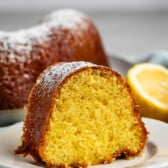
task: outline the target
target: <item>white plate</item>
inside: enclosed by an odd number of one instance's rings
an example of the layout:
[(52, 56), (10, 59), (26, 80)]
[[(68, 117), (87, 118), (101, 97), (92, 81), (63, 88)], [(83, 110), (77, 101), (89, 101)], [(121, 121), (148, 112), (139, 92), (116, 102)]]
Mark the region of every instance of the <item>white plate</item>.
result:
[[(167, 124), (163, 122), (151, 119), (143, 118), (143, 120), (145, 123), (147, 128), (150, 133), (149, 138), (146, 145), (143, 153), (142, 156), (135, 158), (131, 160), (118, 160), (110, 164), (91, 166), (94, 168), (141, 168), (139, 167), (148, 168), (167, 168), (168, 166), (168, 124)], [(23, 121), (8, 127), (0, 128), (0, 167), (7, 168), (34, 168), (45, 167), (43, 166), (35, 165), (32, 160), (31, 158), (26, 158), (14, 154), (14, 150), (17, 148), (22, 132)]]
[(24, 108), (20, 109), (12, 109), (0, 110), (0, 128), (1, 126), (5, 126), (21, 121), (23, 121), (24, 117), (25, 117), (26, 111), (27, 110), (25, 106)]
[(121, 58), (116, 56), (110, 56), (112, 55), (108, 56), (108, 60), (111, 68), (119, 73), (125, 78), (126, 76), (127, 71), (133, 66), (133, 64)]

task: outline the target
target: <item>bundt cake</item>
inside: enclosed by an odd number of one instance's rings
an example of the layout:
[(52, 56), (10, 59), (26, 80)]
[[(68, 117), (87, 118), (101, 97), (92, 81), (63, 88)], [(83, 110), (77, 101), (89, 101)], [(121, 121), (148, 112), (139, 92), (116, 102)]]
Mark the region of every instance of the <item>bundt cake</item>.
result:
[(100, 37), (96, 28), (89, 18), (83, 14), (77, 11), (69, 9), (65, 9), (56, 11), (47, 16), (37, 25), (29, 29), (25, 30), (21, 30), (14, 32), (8, 32), (0, 31), (0, 109), (9, 109), (20, 108), (24, 107), (27, 103), (27, 98), (30, 91), (32, 87), (35, 82), (38, 75), (48, 66), (54, 63), (62, 61), (87, 61), (103, 65), (108, 65), (107, 59), (101, 41)]
[(28, 103), (28, 109), (23, 128), (22, 143), (15, 151), (16, 154), (30, 155), (38, 161), (42, 161), (49, 167), (56, 167), (60, 168), (69, 167), (85, 167), (102, 163), (108, 163), (112, 162), (117, 158), (122, 156), (126, 158), (139, 155), (142, 151), (145, 145), (147, 138), (147, 131), (141, 119), (141, 116), (137, 106), (134, 102), (129, 87), (121, 76), (116, 72), (107, 67), (93, 64), (92, 63), (79, 61), (80, 62), (62, 63), (50, 66), (40, 75), (30, 93)]

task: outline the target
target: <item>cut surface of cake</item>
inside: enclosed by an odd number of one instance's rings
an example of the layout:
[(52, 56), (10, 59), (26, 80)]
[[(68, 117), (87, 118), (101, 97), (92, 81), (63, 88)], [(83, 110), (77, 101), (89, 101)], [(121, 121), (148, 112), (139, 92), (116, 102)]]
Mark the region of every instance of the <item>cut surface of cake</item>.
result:
[(120, 156), (127, 158), (134, 156), (138, 156), (143, 151), (147, 138), (148, 133), (141, 119), (141, 116), (137, 106), (134, 101), (129, 87), (123, 78), (116, 72), (107, 67), (97, 65), (87, 62), (72, 62), (70, 63), (62, 63), (51, 66), (48, 68), (40, 75), (29, 96), (28, 109), (26, 118), (24, 124), (22, 140), (22, 144), (15, 151), (16, 154), (32, 155), (37, 161), (42, 161), (49, 167), (86, 167), (89, 165), (93, 165), (112, 162)]

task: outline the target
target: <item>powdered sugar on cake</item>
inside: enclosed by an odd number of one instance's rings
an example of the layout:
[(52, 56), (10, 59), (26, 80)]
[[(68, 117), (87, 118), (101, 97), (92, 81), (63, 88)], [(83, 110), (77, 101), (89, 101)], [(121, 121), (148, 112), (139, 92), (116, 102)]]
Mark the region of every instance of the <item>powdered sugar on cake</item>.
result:
[[(57, 23), (54, 23), (58, 26), (62, 26), (66, 28), (71, 28), (75, 26), (77, 22), (78, 23), (82, 22), (81, 21), (81, 18), (83, 18), (87, 16), (82, 13), (78, 11), (75, 11), (70, 9), (66, 10), (68, 9), (65, 10), (59, 10), (55, 12), (53, 12), (49, 15), (45, 17), (45, 20), (57, 20)], [(83, 26), (85, 26), (84, 24)]]
[(75, 29), (75, 31), (78, 31), (77, 26), (78, 24), (82, 25), (82, 28), (87, 28), (87, 26), (84, 21), (83, 23), (83, 18), (86, 18), (86, 16), (80, 12), (69, 9), (70, 10), (65, 9), (67, 10), (60, 10), (56, 11), (45, 17), (42, 23), (36, 26), (29, 29), (21, 30), (14, 32), (9, 32), (1, 31), (0, 34), (0, 52), (4, 52), (8, 51), (8, 60), (12, 62), (13, 60), (14, 62), (15, 52), (19, 53), (24, 50), (24, 53), (29, 54), (29, 52), (31, 52), (33, 45), (39, 45), (43, 43), (48, 37), (51, 33), (51, 29), (59, 27), (70, 29)]
[[(58, 85), (68, 76), (72, 73), (79, 70), (79, 69), (90, 66), (92, 66), (96, 65), (89, 62), (80, 61), (78, 62), (71, 62), (64, 64), (65, 63), (61, 63), (56, 66), (52, 66), (44, 72), (42, 78), (41, 76), (40, 80), (43, 81), (43, 87), (51, 87), (52, 89), (52, 86)], [(41, 82), (37, 80), (37, 84)]]

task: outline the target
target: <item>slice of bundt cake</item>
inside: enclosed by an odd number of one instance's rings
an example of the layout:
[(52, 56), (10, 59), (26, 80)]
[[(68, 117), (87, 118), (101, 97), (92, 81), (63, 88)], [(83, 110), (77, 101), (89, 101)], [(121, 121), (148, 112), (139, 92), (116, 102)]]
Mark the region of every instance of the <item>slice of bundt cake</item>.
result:
[(143, 149), (147, 139), (147, 132), (141, 119), (140, 113), (132, 97), (130, 89), (123, 78), (116, 72), (107, 67), (106, 67), (85, 62), (73, 62), (54, 65), (48, 68), (40, 75), (29, 96), (28, 109), (27, 115), (24, 124), (24, 132), (22, 138), (22, 144), (15, 151), (16, 154), (32, 155), (37, 161), (43, 161), (49, 167), (87, 167), (87, 165), (93, 165), (103, 163), (108, 163), (113, 161), (120, 156), (124, 156), (126, 158), (139, 155)]

